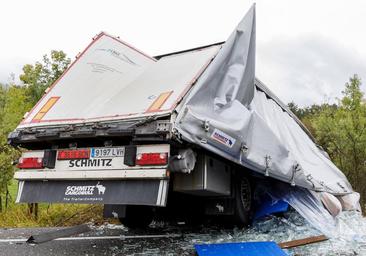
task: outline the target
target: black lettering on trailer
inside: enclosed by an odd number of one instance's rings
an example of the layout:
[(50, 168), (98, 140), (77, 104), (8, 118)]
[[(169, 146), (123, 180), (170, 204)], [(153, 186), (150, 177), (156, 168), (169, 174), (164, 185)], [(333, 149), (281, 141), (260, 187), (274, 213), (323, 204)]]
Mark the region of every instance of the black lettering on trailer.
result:
[(70, 160), (69, 162), (69, 166), (70, 168), (75, 167), (112, 167), (112, 159), (79, 159), (75, 160)]
[(92, 167), (97, 166), (99, 166), (99, 159), (89, 159), (89, 161), (87, 162), (89, 162), (88, 166)]
[(88, 165), (88, 160), (90, 159), (82, 159), (81, 162), (80, 167), (87, 167)]
[(100, 164), (104, 167), (105, 166), (112, 166), (111, 163), (112, 159), (101, 159), (101, 163), (103, 164)]

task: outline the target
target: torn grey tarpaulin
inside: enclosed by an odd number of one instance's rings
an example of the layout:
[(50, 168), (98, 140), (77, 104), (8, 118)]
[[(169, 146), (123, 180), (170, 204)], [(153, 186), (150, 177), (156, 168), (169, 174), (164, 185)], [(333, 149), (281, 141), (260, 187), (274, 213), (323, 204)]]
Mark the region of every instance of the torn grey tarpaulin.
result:
[(219, 51), (217, 55), (198, 80), (183, 103), (176, 120), (176, 128), (184, 140), (197, 144), (228, 159), (247, 167), (264, 175), (272, 177), (291, 184), (316, 191), (325, 191), (335, 195), (348, 194), (352, 192), (352, 188), (344, 175), (314, 142), (295, 118), (273, 94), (259, 82), (255, 78), (255, 6), (253, 6)]
[[(237, 102), (245, 106), (249, 105), (253, 98), (254, 94), (255, 66), (255, 9), (254, 5), (227, 40), (218, 53), (215, 58), (202, 75), (198, 83), (193, 89), (194, 92), (188, 96), (187, 104), (193, 106), (197, 109), (202, 110), (213, 107), (218, 111), (226, 109), (230, 109), (233, 103)], [(207, 94), (212, 97), (209, 102), (200, 99), (207, 99)]]

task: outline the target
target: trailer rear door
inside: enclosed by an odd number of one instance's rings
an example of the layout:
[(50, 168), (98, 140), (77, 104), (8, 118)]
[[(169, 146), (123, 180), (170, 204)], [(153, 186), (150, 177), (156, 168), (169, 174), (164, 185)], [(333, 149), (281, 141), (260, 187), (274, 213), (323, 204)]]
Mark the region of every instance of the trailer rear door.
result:
[(168, 113), (173, 110), (176, 104), (184, 95), (216, 54), (220, 46), (214, 46), (199, 50), (165, 57), (158, 60), (150, 57), (112, 36), (102, 33), (92, 42), (63, 75), (49, 90), (25, 118), (18, 128), (23, 128), (37, 126), (43, 126), (122, 119)]

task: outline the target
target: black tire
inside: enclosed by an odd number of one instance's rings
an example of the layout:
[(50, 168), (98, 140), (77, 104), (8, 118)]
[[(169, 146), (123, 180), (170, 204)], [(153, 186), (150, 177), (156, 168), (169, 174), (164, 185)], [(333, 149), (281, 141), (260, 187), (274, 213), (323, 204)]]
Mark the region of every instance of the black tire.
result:
[(144, 228), (148, 227), (151, 222), (152, 222), (154, 214), (153, 212), (153, 208), (148, 206), (139, 206), (130, 205), (126, 206), (126, 213), (125, 217), (119, 219), (122, 224), (129, 228)]
[(235, 192), (235, 217), (234, 215), (235, 220), (235, 224), (239, 226), (239, 227), (243, 227), (249, 225), (252, 217), (252, 209), (253, 201), (252, 203), (253, 194), (252, 185), (249, 178), (248, 178), (244, 176), (237, 176), (236, 175), (234, 183), (235, 182), (234, 188)]

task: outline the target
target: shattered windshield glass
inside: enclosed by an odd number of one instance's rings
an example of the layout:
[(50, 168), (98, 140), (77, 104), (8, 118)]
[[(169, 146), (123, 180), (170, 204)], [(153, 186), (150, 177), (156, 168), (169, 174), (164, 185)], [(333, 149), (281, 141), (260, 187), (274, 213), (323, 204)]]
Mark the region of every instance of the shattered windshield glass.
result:
[[(214, 226), (204, 226), (197, 229), (193, 229), (182, 226), (175, 226), (160, 222), (156, 222), (151, 225), (148, 234), (181, 234), (183, 236), (176, 238), (140, 239), (123, 239), (106, 249), (106, 255), (192, 255), (194, 252), (193, 244), (257, 241), (274, 241), (278, 243), (311, 237), (323, 234), (313, 227), (300, 215), (293, 210), (280, 216), (271, 216), (256, 222), (249, 229), (224, 229)], [(336, 219), (337, 225), (337, 235), (327, 241), (307, 245), (285, 250), (289, 255), (366, 255), (366, 219), (361, 216), (361, 214), (355, 211), (342, 212)], [(143, 235), (138, 231), (129, 230), (122, 225), (114, 225), (109, 224), (102, 226), (93, 228), (100, 235), (107, 235), (116, 234), (128, 236)], [(147, 235), (146, 230), (142, 234)]]

